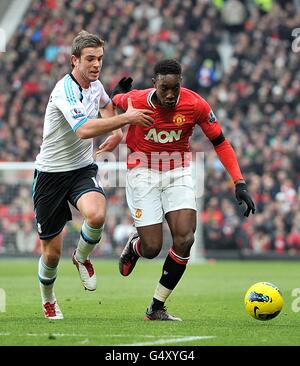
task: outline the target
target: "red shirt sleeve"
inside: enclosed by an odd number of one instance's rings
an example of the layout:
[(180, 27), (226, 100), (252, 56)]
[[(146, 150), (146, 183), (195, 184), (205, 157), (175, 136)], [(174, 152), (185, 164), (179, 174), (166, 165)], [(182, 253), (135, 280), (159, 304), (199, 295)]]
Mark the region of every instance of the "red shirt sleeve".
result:
[(134, 90), (131, 90), (131, 91), (125, 94), (116, 94), (113, 98), (112, 100), (114, 105), (119, 108), (124, 109), (122, 110), (126, 111), (128, 107), (128, 102), (127, 102), (129, 97), (130, 97), (134, 94)]
[(222, 130), (220, 125), (210, 106), (203, 98), (199, 98), (196, 104), (195, 112), (196, 114), (196, 120), (203, 132), (207, 137), (210, 141), (215, 139), (216, 138), (221, 134)]
[[(222, 130), (217, 118), (212, 110), (210, 106), (205, 100), (201, 98), (198, 103), (196, 109), (196, 113), (198, 113), (197, 119), (196, 119), (202, 130), (211, 142), (216, 139), (221, 135), (222, 137)], [(224, 167), (227, 171), (231, 177), (234, 183), (239, 180), (243, 180), (243, 178), (236, 155), (234, 150), (229, 142), (223, 137), (223, 141), (219, 143), (215, 144), (214, 141), (214, 148), (218, 156)]]
[(214, 146), (216, 152), (220, 160), (227, 171), (230, 175), (234, 183), (239, 180), (243, 180), (244, 179), (241, 172), (235, 152), (230, 143), (225, 139), (222, 143), (216, 146)]

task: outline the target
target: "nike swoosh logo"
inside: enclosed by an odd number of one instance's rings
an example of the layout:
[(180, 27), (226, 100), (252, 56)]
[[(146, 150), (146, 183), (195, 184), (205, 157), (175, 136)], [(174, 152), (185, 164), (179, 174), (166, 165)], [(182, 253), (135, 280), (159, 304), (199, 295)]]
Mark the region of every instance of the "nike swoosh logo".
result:
[(255, 306), (254, 309), (254, 313), (256, 318), (257, 316), (256, 311), (259, 310), (259, 307)]

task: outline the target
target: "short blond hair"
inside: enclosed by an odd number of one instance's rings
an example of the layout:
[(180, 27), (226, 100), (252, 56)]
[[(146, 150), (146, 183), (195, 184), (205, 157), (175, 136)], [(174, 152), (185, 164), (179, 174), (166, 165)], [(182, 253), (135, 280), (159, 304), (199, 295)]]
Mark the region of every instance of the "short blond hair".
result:
[(82, 30), (74, 39), (72, 43), (71, 54), (77, 57), (78, 58), (80, 58), (83, 49), (89, 47), (95, 47), (95, 48), (99, 47), (104, 48), (104, 40), (103, 40), (96, 35), (88, 32), (84, 30)]

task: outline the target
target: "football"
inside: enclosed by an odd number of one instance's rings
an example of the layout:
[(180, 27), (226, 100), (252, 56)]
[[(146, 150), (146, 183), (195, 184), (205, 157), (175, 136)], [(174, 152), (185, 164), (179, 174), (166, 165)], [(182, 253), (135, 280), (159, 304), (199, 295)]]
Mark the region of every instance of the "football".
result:
[(252, 285), (247, 291), (245, 295), (244, 300), (246, 312), (254, 318), (263, 321), (272, 319), (279, 315), (282, 309), (283, 305), (283, 298), (282, 293), (279, 288), (275, 285), (271, 283), (267, 282), (259, 282)]

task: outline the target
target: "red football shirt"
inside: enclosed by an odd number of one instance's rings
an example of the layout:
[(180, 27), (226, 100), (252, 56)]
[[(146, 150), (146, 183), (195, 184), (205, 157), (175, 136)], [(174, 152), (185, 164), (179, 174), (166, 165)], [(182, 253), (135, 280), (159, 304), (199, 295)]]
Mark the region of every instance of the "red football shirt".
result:
[(186, 88), (182, 87), (175, 107), (169, 109), (158, 105), (154, 105), (151, 99), (155, 89), (133, 90), (125, 94), (118, 94), (114, 96), (113, 103), (121, 109), (126, 110), (128, 106), (127, 101), (130, 97), (134, 108), (143, 109), (149, 109), (155, 112), (150, 116), (154, 119), (154, 123), (149, 127), (144, 127), (140, 125), (130, 125), (127, 133), (126, 142), (128, 147), (133, 154), (129, 154), (127, 163), (129, 168), (140, 165), (162, 170), (168, 170), (176, 167), (189, 165), (189, 157), (190, 147), (189, 140), (193, 132), (195, 125), (198, 124), (209, 140), (213, 140), (219, 136), (222, 131), (220, 126), (208, 103), (200, 96), (196, 93)]

